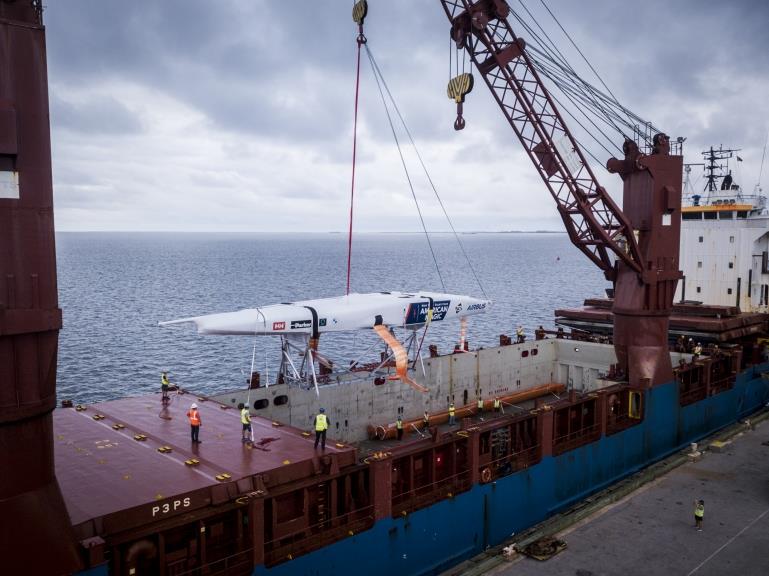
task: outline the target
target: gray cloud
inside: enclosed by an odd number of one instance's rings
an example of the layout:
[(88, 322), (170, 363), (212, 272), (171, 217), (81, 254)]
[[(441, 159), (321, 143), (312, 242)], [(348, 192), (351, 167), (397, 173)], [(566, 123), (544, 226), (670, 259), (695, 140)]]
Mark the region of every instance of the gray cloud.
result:
[[(154, 0), (72, 0), (50, 4), (46, 13), (55, 173), (59, 222), (70, 228), (98, 228), (100, 210), (130, 206), (123, 219), (111, 215), (110, 226), (129, 228), (164, 226), (160, 213), (180, 204), (178, 227), (196, 229), (235, 222), (247, 229), (280, 229), (281, 220), (295, 226), (318, 220), (301, 217), (319, 199), (330, 212), (321, 220), (330, 228), (343, 228), (350, 168), (356, 28), (350, 17), (350, 2)], [(549, 5), (622, 103), (674, 135), (688, 136), (686, 161), (697, 161), (699, 150), (718, 143), (743, 146), (746, 167), (756, 172), (769, 118), (767, 61), (769, 4), (746, 0), (731, 2), (650, 0), (643, 3), (549, 1)], [(496, 197), (511, 194), (508, 213), (498, 210), (484, 217), (488, 228), (537, 227), (535, 212), (547, 226), (552, 222), (552, 202), (484, 84), (478, 81), (464, 108), (469, 127), (462, 135), (453, 132), (454, 104), (445, 97), (449, 54), (448, 23), (437, 1), (371, 0), (365, 34), (383, 72), (449, 203), (466, 205), (473, 219), (459, 227), (484, 228), (483, 211), (501, 206)], [(379, 96), (364, 56), (360, 121), (361, 199), (372, 202), (365, 189), (401, 195), (404, 184)], [(588, 80), (598, 82), (537, 1), (526, 5)], [(362, 204), (361, 224), (375, 227), (389, 218), (376, 218), (373, 205)], [(532, 214), (521, 215), (512, 207), (514, 194), (523, 188)], [(262, 218), (242, 218), (234, 213), (252, 209), (257, 197)], [(599, 171), (598, 176), (610, 190), (618, 188), (616, 178)], [(229, 209), (210, 206), (230, 190)], [(608, 154), (590, 144), (602, 164)], [(339, 207), (342, 217), (330, 216)], [(521, 12), (520, 2), (509, 2)]]

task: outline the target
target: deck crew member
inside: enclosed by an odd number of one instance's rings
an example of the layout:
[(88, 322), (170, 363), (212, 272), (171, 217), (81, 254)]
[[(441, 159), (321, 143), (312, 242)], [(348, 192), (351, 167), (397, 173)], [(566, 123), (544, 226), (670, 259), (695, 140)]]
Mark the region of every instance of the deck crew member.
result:
[(704, 516), (704, 500), (700, 499), (699, 501), (695, 500), (695, 508), (694, 512), (695, 518), (695, 525), (698, 531), (702, 531), (702, 524)]
[(478, 415), (482, 415), (482, 414), (484, 410), (484, 402), (481, 397), (477, 397), (477, 411)]
[(429, 429), (429, 415), (427, 411), (425, 410), (423, 414), (423, 427), (424, 431)]
[(402, 418), (399, 414), (396, 421), (396, 426), (397, 440), (401, 442), (403, 435), (403, 423)]
[(192, 443), (202, 443), (199, 439), (199, 432), (201, 424), (201, 419), (197, 404), (196, 403), (192, 403), (188, 412), (187, 411), (187, 416), (189, 420), (191, 429), (191, 437)]
[(520, 325), (516, 328), (517, 343), (524, 343), (525, 339), (525, 335), (523, 327)]
[(249, 408), (243, 403), (239, 403), (238, 407), (240, 410), (240, 416), (242, 427), (242, 442), (247, 442), (252, 441), (252, 431), (250, 413)]
[(702, 353), (703, 349), (701, 343), (698, 342), (694, 348), (693, 351), (693, 355), (694, 359), (697, 359)]
[(165, 405), (169, 400), (168, 392), (170, 384), (166, 370), (161, 373), (161, 400)]
[(455, 407), (453, 402), (452, 401), (449, 405), (448, 411), (449, 417), (449, 425), (452, 426), (455, 424)]
[(316, 415), (314, 420), (315, 424), (315, 441), (314, 448), (317, 449), (320, 440), (322, 449), (325, 450), (326, 436), (327, 430), (330, 424), (328, 417), (326, 416), (324, 408), (320, 408), (319, 413)]
[(493, 403), (493, 407), (495, 412), (501, 412), (501, 402), (499, 398), (500, 397), (495, 397)]

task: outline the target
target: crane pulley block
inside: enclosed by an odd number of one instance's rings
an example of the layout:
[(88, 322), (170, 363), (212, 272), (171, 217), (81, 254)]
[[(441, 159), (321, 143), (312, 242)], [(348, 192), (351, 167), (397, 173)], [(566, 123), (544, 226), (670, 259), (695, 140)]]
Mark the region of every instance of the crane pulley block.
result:
[(463, 104), (466, 95), (472, 91), (474, 84), (474, 79), (472, 73), (462, 73), (451, 79), (448, 84), (447, 89), (447, 96), (456, 102), (457, 106), (457, 117), (454, 124), (455, 130), (462, 130), (465, 126), (465, 121), (463, 117)]
[(358, 0), (354, 4), (352, 12), (352, 17), (354, 21), (361, 26), (363, 25), (366, 15), (367, 17), (368, 5), (366, 0)]

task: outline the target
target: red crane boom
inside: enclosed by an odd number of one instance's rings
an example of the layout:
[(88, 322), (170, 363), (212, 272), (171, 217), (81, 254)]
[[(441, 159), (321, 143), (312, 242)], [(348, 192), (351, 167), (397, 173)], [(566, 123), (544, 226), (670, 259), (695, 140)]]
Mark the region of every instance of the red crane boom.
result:
[[(678, 266), (682, 169), (682, 157), (670, 155), (667, 136), (658, 133), (654, 139), (654, 152), (649, 155), (641, 154), (634, 142), (626, 140), (623, 146), (624, 160), (610, 159), (607, 164), (608, 171), (620, 174), (624, 182), (623, 211), (619, 208), (598, 181), (550, 96), (525, 48), (525, 42), (516, 36), (507, 19), (511, 9), (504, 0), (440, 0), (451, 25), (451, 35), (458, 47), (466, 50), (555, 200), (571, 241), (597, 265), (614, 284), (614, 342), (620, 366), (629, 376), (631, 384), (646, 386), (669, 381), (672, 377), (672, 368), (667, 346), (668, 322), (677, 281), (681, 276)], [(459, 104), (459, 116), (454, 128), (464, 127), (461, 104), (472, 87), (472, 79), (456, 77), (449, 85), (449, 93)]]

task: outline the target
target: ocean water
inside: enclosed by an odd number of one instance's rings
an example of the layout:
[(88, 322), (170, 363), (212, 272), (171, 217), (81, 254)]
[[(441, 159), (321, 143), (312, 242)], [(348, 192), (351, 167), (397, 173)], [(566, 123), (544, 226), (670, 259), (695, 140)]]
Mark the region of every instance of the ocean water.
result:
[[(159, 321), (304, 299), (342, 295), (346, 284), (346, 236), (339, 234), (294, 234), (288, 235), (205, 233), (58, 233), (56, 238), (60, 305), (64, 314), (64, 326), (60, 334), (58, 372), (58, 397), (84, 403), (158, 391), (160, 370), (168, 370), (172, 381), (199, 393), (213, 393), (244, 386), (255, 348), (256, 368), (273, 382), (279, 354), (278, 337), (199, 336), (192, 325), (159, 328)], [(447, 292), (492, 298), (494, 305), (487, 313), (470, 318), (468, 339), (472, 348), (497, 345), (500, 333), (513, 334), (516, 324), (523, 324), (530, 338), (538, 324), (552, 329), (554, 308), (580, 305), (585, 298), (602, 295), (607, 284), (601, 272), (573, 247), (565, 234), (461, 234), (465, 249), (482, 285), (480, 289), (453, 235), (439, 234), (431, 237)], [(423, 234), (362, 234), (354, 237), (351, 292), (444, 290)], [(320, 351), (344, 365), (378, 339), (369, 331), (321, 337)], [(431, 342), (448, 352), (458, 340), (459, 323), (433, 323), (424, 342), (423, 355)]]

